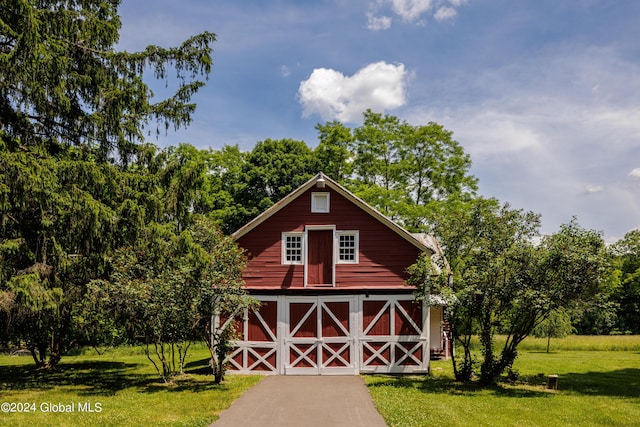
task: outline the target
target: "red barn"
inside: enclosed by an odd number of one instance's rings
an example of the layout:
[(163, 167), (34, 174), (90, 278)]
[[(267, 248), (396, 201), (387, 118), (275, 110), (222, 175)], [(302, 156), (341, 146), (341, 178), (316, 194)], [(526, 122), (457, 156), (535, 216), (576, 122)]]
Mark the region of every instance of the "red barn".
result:
[(407, 267), (413, 263), (422, 252), (433, 253), (438, 250), (437, 244), (423, 235), (412, 235), (331, 179), (320, 173), (233, 234), (239, 245), (247, 250), (249, 261), (244, 276), (247, 290), (263, 304), (258, 312), (246, 313), (240, 341), (230, 359), (231, 371), (282, 374), (357, 374), (362, 372), (409, 373), (428, 372), (430, 351), (439, 352), (444, 348), (442, 340), (442, 307), (418, 304), (413, 301), (412, 289), (405, 284)]

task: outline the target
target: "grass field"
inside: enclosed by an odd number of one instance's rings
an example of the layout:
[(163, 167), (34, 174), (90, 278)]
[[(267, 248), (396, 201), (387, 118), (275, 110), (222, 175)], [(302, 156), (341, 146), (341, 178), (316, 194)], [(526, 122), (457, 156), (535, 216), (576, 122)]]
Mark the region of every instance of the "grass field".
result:
[[(486, 389), (454, 382), (449, 361), (432, 362), (432, 377), (386, 376), (366, 376), (365, 380), (378, 410), (390, 426), (640, 426), (640, 336), (617, 336), (613, 337), (570, 337), (552, 341), (551, 352), (546, 354), (546, 340), (531, 339), (524, 342), (514, 368), (519, 374), (519, 380)], [(0, 412), (0, 425), (81, 426), (207, 426), (241, 394), (260, 380), (259, 376), (231, 376), (220, 386), (214, 385), (207, 364), (209, 355), (205, 347), (196, 347), (191, 350), (187, 365), (187, 374), (167, 385), (162, 382), (140, 349), (136, 347), (113, 349), (99, 357), (90, 349), (72, 356), (66, 356), (55, 373), (36, 372), (31, 357), (0, 356), (0, 403), (5, 402), (30, 412)], [(559, 375), (558, 391), (546, 390), (547, 377), (550, 373)]]
[[(369, 376), (365, 379), (376, 406), (390, 426), (602, 426), (640, 426), (640, 336), (622, 336), (617, 337), (568, 337), (562, 340), (552, 340), (551, 352), (546, 354), (546, 340), (529, 340), (524, 343), (514, 367), (519, 374), (519, 380), (512, 382), (505, 381), (496, 387), (481, 389), (474, 385), (465, 385), (454, 382), (450, 361), (432, 362), (432, 374), (430, 378), (418, 377)], [(554, 391), (546, 389), (547, 378), (551, 373), (559, 376), (558, 390)]]
[(32, 357), (18, 356), (0, 356), (0, 401), (14, 405), (12, 409), (30, 412), (0, 412), (0, 425), (17, 426), (31, 425), (46, 426), (195, 426), (202, 427), (208, 425), (241, 394), (260, 380), (260, 376), (229, 376), (222, 385), (216, 386), (208, 372), (208, 350), (202, 348), (191, 351), (188, 360), (186, 374), (176, 379), (173, 384), (165, 384), (160, 380), (151, 364), (137, 348), (115, 349), (101, 356), (93, 355), (89, 352), (81, 355), (64, 357), (58, 369), (52, 373), (39, 372), (34, 369)]

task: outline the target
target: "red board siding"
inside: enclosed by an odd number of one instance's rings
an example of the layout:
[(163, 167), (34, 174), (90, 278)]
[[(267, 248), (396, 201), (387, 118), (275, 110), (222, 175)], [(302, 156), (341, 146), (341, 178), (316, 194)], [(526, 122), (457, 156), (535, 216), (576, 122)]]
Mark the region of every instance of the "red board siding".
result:
[[(268, 353), (273, 350), (269, 348), (254, 348), (253, 352), (249, 352), (247, 356), (247, 366), (253, 366), (253, 371), (264, 372), (270, 372), (276, 365), (276, 352)], [(265, 362), (255, 363), (259, 361), (254, 352), (259, 355), (260, 355), (262, 359), (266, 360), (267, 364)], [(264, 356), (268, 354), (270, 355), (265, 358)]]
[(344, 337), (348, 336), (347, 332), (349, 331), (349, 302), (326, 302), (326, 308), (322, 308), (322, 316), (321, 320), (322, 324), (322, 337)]
[(306, 226), (313, 225), (320, 226), (324, 225), (335, 226), (336, 230), (359, 230), (359, 264), (337, 264), (335, 268), (335, 280), (337, 288), (369, 289), (392, 289), (405, 288), (406, 268), (414, 262), (420, 254), (420, 250), (363, 210), (338, 193), (329, 189), (331, 205), (329, 213), (311, 213), (311, 192), (318, 190), (310, 189), (238, 240), (239, 245), (248, 251), (249, 261), (244, 277), (247, 289), (287, 289), (304, 287), (304, 265), (282, 265), (281, 260), (281, 240), (283, 232), (303, 232)]
[[(400, 301), (399, 304), (406, 313), (407, 314), (396, 308), (395, 315), (395, 335), (419, 335), (420, 331), (416, 329), (414, 325), (422, 325), (422, 310), (421, 305), (411, 301)], [(410, 320), (414, 323), (412, 324), (409, 320)]]
[(289, 359), (289, 363), (293, 366), (300, 368), (312, 368), (316, 367), (318, 362), (314, 344), (299, 344), (296, 346), (291, 348)]
[[(388, 342), (369, 342), (367, 346), (364, 347), (363, 352), (363, 359), (367, 365), (372, 366), (387, 366), (391, 357), (391, 344)], [(371, 350), (375, 350), (375, 352)]]
[[(253, 311), (249, 311), (248, 334), (247, 340), (250, 341), (274, 342), (272, 337), (276, 336), (277, 316), (277, 301), (267, 301), (262, 303), (258, 314)], [(260, 321), (259, 318), (260, 316), (264, 322)]]
[(349, 346), (346, 346), (342, 343), (327, 343), (323, 345), (322, 354), (323, 364), (329, 367), (340, 367), (347, 366), (351, 363), (351, 359), (350, 355)]
[(420, 342), (401, 342), (396, 344), (396, 359), (404, 359), (401, 361), (399, 361), (399, 365), (404, 366), (419, 366), (422, 358), (422, 347)]
[[(235, 334), (242, 339), (245, 339), (243, 332), (243, 323), (242, 319), (238, 319), (237, 317), (230, 321), (232, 322), (230, 327), (234, 329), (235, 330)], [(220, 324), (222, 325), (226, 324), (229, 320), (230, 315), (226, 314), (224, 314), (220, 316)]]
[(292, 337), (317, 337), (317, 323), (316, 308), (305, 318), (311, 309), (313, 304), (311, 303), (291, 303), (290, 306), (290, 324), (289, 322), (290, 332)]
[(387, 303), (386, 301), (363, 301), (363, 330), (367, 335), (376, 336), (380, 336), (391, 335), (390, 316), (390, 306), (387, 307), (376, 321), (376, 317)]

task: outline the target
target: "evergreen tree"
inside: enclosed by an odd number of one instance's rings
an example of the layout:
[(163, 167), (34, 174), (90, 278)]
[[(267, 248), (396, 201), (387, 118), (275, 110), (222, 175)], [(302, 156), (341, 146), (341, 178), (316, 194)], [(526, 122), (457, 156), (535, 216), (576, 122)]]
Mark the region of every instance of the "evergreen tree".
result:
[[(1, 0), (0, 5), (0, 131), (11, 137), (18, 146), (25, 147), (44, 144), (52, 151), (60, 144), (96, 146), (101, 157), (106, 159), (113, 149), (124, 163), (136, 150), (133, 143), (143, 141), (144, 127), (156, 122), (157, 130), (188, 125), (195, 107), (189, 100), (203, 84), (197, 77), (208, 76), (212, 63), (209, 45), (216, 39), (214, 34), (206, 32), (191, 37), (178, 47), (168, 48), (149, 46), (143, 51), (132, 53), (115, 51), (121, 25), (118, 10), (120, 0), (67, 0), (62, 2), (49, 0)], [(144, 70), (151, 70), (156, 78), (177, 84), (177, 90), (173, 96), (157, 102), (151, 102), (153, 94), (143, 79)]]
[[(216, 37), (207, 32), (193, 36), (176, 48), (148, 47), (143, 51), (132, 53), (115, 51), (121, 27), (117, 0), (0, 0), (0, 325), (6, 340), (27, 344), (39, 366), (53, 368), (69, 348), (92, 335), (81, 330), (86, 324), (82, 303), (88, 281), (107, 275), (107, 257), (115, 248), (135, 242), (148, 222), (181, 221), (193, 191), (184, 187), (170, 193), (162, 185), (160, 171), (168, 165), (154, 147), (144, 143), (145, 132), (155, 127), (157, 131), (187, 125), (195, 108), (190, 99), (204, 83), (199, 78), (208, 76), (212, 62), (210, 45)], [(155, 77), (177, 85), (176, 93), (167, 99), (152, 103), (153, 94), (143, 79), (144, 70), (151, 70)]]

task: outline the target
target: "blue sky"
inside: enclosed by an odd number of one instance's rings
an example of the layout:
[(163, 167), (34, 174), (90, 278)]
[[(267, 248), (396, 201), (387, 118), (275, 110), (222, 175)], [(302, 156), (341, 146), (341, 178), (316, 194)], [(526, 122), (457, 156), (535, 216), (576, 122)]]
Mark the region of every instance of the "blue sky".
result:
[[(472, 173), (479, 178), (481, 194), (542, 214), (543, 232), (551, 233), (576, 215), (581, 225), (602, 231), (610, 243), (640, 225), (640, 1), (590, 0), (329, 0), (311, 1), (157, 0), (153, 3), (125, 0), (120, 10), (123, 24), (119, 49), (141, 50), (149, 44), (176, 46), (191, 35), (206, 30), (216, 33), (211, 78), (194, 99), (198, 106), (192, 126), (151, 140), (162, 147), (186, 142), (202, 148), (236, 144), (249, 151), (259, 140), (285, 138), (304, 140), (310, 147), (317, 145), (316, 123), (337, 119), (350, 126), (358, 126), (365, 108), (393, 114), (415, 125), (436, 121), (450, 130), (473, 159)], [(165, 84), (151, 85), (160, 95)]]

